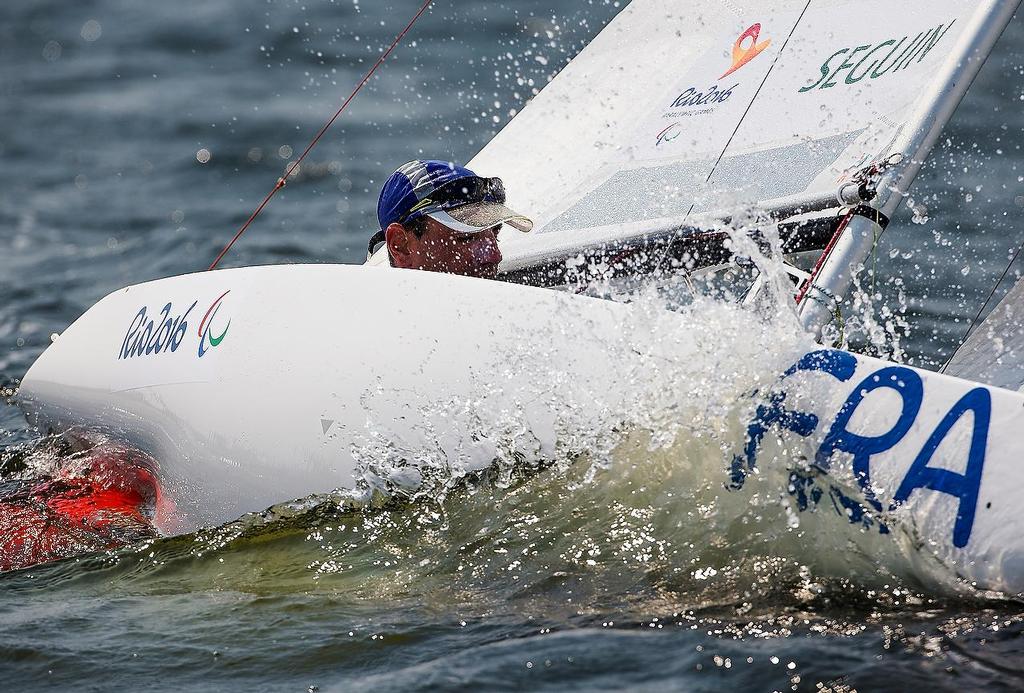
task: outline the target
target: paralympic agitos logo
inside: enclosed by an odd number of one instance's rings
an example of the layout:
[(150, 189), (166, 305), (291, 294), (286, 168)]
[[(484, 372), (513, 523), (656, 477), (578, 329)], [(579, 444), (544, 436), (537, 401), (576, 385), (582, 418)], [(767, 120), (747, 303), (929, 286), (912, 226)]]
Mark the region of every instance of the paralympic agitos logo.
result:
[(872, 80), (902, 71), (921, 61), (939, 44), (956, 20), (919, 33), (912, 39), (907, 35), (899, 39), (893, 38), (881, 42), (842, 48), (831, 54), (820, 66), (820, 76), (797, 91), (801, 93), (831, 88), (841, 84), (853, 85), (866, 78)]
[(202, 357), (210, 348), (219, 346), (226, 335), (230, 326), (230, 319), (219, 334), (213, 335), (212, 328), (215, 319), (221, 307), (223, 300), (231, 290), (228, 290), (215, 300), (206, 312), (198, 330), (199, 341), (198, 356)]
[[(118, 360), (146, 356), (176, 351), (188, 335), (188, 317), (199, 303), (195, 301), (183, 312), (175, 312), (172, 301), (166, 304), (152, 318), (144, 305), (134, 316), (125, 335), (118, 356)], [(197, 334), (199, 339), (198, 357), (202, 357), (210, 348), (218, 346), (226, 336), (231, 320), (218, 332), (213, 326), (223, 300), (230, 291), (226, 291), (213, 302), (206, 312), (201, 322)]]

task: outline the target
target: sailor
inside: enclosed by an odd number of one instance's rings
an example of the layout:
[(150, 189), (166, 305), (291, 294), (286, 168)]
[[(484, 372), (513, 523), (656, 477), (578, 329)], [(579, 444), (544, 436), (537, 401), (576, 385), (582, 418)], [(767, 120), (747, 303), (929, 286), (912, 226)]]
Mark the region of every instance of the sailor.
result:
[(386, 244), (390, 264), (395, 267), (441, 272), (494, 279), (502, 256), (496, 239), (503, 223), (525, 233), (533, 228), (532, 220), (504, 206), (505, 192), (501, 179), (480, 177), (470, 170), (447, 161), (431, 160), (413, 160), (397, 169), (385, 183), (380, 194), (377, 211), (380, 230), (369, 240), (369, 256)]

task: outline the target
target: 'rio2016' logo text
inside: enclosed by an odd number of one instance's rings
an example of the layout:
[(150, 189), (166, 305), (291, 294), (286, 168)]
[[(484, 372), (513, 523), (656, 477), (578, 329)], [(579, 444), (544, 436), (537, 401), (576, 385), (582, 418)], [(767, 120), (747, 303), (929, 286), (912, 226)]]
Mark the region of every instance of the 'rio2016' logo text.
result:
[(147, 307), (142, 307), (134, 317), (124, 338), (118, 357), (122, 359), (176, 351), (187, 333), (187, 317), (198, 302), (193, 302), (189, 308), (182, 314), (172, 317), (172, 303), (168, 302), (160, 311), (156, 319), (147, 318)]
[(718, 85), (712, 85), (708, 88), (707, 92), (699, 91), (694, 87), (690, 87), (676, 98), (671, 105), (671, 108), (677, 109), (686, 107), (701, 106), (722, 103), (729, 99), (732, 95), (732, 90), (739, 84), (737, 83), (725, 89), (719, 89)]

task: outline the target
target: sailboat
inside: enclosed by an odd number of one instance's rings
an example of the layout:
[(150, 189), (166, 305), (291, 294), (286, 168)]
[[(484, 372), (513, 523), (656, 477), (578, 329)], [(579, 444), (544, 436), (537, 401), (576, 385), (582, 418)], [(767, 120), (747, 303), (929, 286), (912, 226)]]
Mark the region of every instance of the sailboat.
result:
[[(189, 527), (222, 522), (313, 491), (422, 483), (426, 458), (466, 471), (487, 469), (498, 457), (538, 464), (592, 444), (571, 431), (614, 429), (618, 412), (645, 404), (634, 386), (638, 373), (673, 378), (672, 364), (695, 343), (684, 338), (636, 340), (631, 328), (650, 317), (639, 306), (557, 289), (582, 272), (604, 277), (693, 275), (735, 260), (741, 217), (745, 237), (782, 255), (799, 323), (811, 335), (827, 337), (854, 280), (960, 100), (1019, 4), (1016, 0), (905, 0), (770, 0), (634, 0), (467, 164), (479, 174), (502, 176), (513, 208), (531, 211), (536, 231), (502, 239), (502, 282), (390, 269), (379, 252), (365, 266), (299, 265), (237, 268), (173, 277), (127, 287), (104, 297), (58, 337), (27, 372), (18, 398), (30, 421), (45, 431), (84, 426), (109, 431), (159, 459), (161, 480)], [(1024, 542), (1016, 525), (1015, 502), (1024, 492), (1024, 475), (1018, 470), (1024, 409), (1019, 367), (1002, 381), (954, 362), (944, 375), (814, 343), (750, 393), (751, 416), (731, 458), (723, 462), (721, 483), (739, 495), (766, 466), (792, 466), (789, 490), (799, 511), (830, 506), (853, 531), (908, 536), (967, 582), (989, 589), (1024, 592)], [(773, 288), (767, 272), (756, 272), (738, 300), (751, 303)], [(984, 360), (981, 328), (960, 361)], [(802, 268), (792, 255), (817, 250), (814, 265)], [(656, 320), (671, 326), (679, 317), (666, 309)], [(797, 465), (793, 449), (809, 451)]]

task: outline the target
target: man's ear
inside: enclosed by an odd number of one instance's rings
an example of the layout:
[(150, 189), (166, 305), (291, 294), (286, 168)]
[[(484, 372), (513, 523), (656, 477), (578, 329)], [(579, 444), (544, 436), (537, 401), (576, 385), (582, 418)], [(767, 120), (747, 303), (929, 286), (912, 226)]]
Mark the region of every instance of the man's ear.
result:
[(401, 260), (408, 256), (410, 252), (410, 237), (411, 233), (400, 224), (396, 222), (389, 225), (385, 230), (385, 239), (391, 256), (395, 261), (395, 265), (402, 266)]

